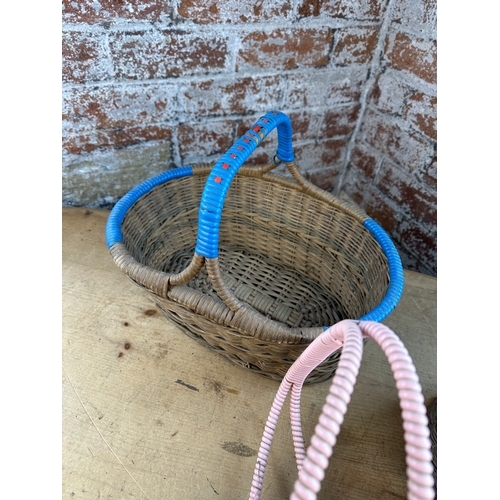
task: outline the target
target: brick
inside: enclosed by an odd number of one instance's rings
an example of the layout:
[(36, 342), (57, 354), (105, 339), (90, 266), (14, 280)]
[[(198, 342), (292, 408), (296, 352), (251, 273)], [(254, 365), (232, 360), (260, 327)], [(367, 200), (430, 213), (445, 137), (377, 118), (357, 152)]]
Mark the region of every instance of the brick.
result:
[(274, 157), (277, 149), (272, 149), (259, 147), (244, 163), (245, 166), (254, 166), (267, 165)]
[(356, 63), (360, 64), (369, 62), (373, 57), (374, 52), (377, 45), (379, 33), (379, 28), (371, 28), (352, 28), (340, 29), (335, 32), (335, 37), (336, 41), (333, 54), (333, 59), (336, 65), (347, 65)]
[(329, 166), (333, 163), (337, 163), (343, 161), (345, 157), (346, 153), (348, 139), (340, 138), (339, 138), (322, 141), (316, 144), (316, 150), (321, 154), (320, 158), (324, 166)]
[(437, 205), (436, 193), (428, 189), (427, 186), (413, 177), (397, 168), (391, 161), (384, 160), (381, 165), (379, 174), (376, 183), (380, 190), (390, 196), (397, 204), (417, 221), (421, 223), (435, 225), (437, 221)]
[(382, 193), (371, 184), (356, 167), (351, 166), (347, 174), (343, 185), (343, 189), (353, 200), (357, 204), (386, 231), (390, 233), (395, 230), (398, 224), (398, 212), (396, 204), (392, 202)]
[(403, 0), (395, 3), (391, 12), (392, 21), (399, 24), (407, 31), (411, 31), (422, 38), (435, 40), (437, 34), (436, 30), (437, 26), (437, 0)]
[(423, 180), (425, 181), (427, 185), (434, 189), (437, 189), (437, 157), (435, 156), (428, 167), (425, 171), (423, 176)]
[(333, 71), (318, 71), (303, 73), (295, 73), (287, 76), (287, 88), (284, 99), (284, 108), (289, 109), (307, 107), (330, 107), (339, 104), (357, 102), (360, 97), (361, 87), (366, 77), (366, 72), (358, 68), (340, 68)]
[(397, 231), (397, 238), (400, 244), (415, 258), (417, 271), (436, 276), (437, 274), (437, 244), (436, 235), (434, 231), (423, 226), (408, 218), (402, 221)]
[(384, 72), (378, 77), (374, 86), (371, 92), (370, 99), (371, 104), (375, 106), (381, 111), (388, 113), (402, 116), (404, 112), (407, 100), (413, 91), (410, 87), (402, 82), (391, 73)]
[(343, 106), (327, 110), (321, 127), (320, 134), (321, 137), (326, 137), (330, 138), (335, 136), (348, 135), (352, 132), (356, 124), (360, 108), (360, 104), (353, 104), (355, 105)]
[(436, 273), (432, 271), (421, 261), (419, 257), (412, 254), (409, 250), (399, 244), (399, 238), (400, 238), (399, 234), (392, 234), (391, 237), (398, 253), (401, 259), (403, 269), (429, 275), (435, 277)]
[(186, 124), (179, 125), (178, 132), (179, 152), (183, 159), (191, 158), (195, 158), (203, 162), (205, 157), (209, 157), (213, 155), (218, 155), (222, 156), (234, 143), (234, 121), (225, 120), (200, 123)]
[(63, 149), (66, 153), (75, 154), (84, 152), (87, 153), (100, 148), (113, 148), (130, 146), (136, 144), (152, 141), (157, 141), (171, 139), (172, 133), (171, 128), (163, 126), (151, 125), (153, 126), (143, 126), (87, 131), (67, 137), (63, 139)]
[(172, 167), (171, 162), (171, 146), (170, 141), (159, 143), (133, 146), (128, 148), (106, 151), (97, 151), (84, 155), (68, 155), (63, 158), (62, 179), (62, 202), (66, 205), (108, 208), (139, 183)]
[(362, 177), (356, 177), (353, 172), (355, 170), (351, 167), (347, 172), (342, 185), (342, 190), (358, 205), (363, 208), (364, 199), (363, 194), (366, 190), (365, 188), (360, 186), (368, 185), (368, 182)]
[(334, 2), (323, 0), (300, 0), (298, 6), (298, 13), (300, 17), (318, 16), (322, 14), (328, 14), (336, 18), (363, 20), (372, 20), (379, 19), (381, 15), (383, 6), (387, 3), (386, 0), (362, 0), (355, 2), (351, 0), (338, 0)]
[(183, 75), (191, 75), (224, 69), (228, 55), (227, 38), (221, 35), (208, 36), (210, 35), (199, 36), (193, 33), (165, 31), (149, 31), (136, 33), (116, 33), (110, 36), (110, 45), (116, 78), (143, 79), (150, 79), (171, 77)]
[(303, 67), (319, 67), (326, 66), (332, 38), (332, 29), (300, 28), (288, 29), (276, 29), (270, 32), (252, 32), (243, 38), (237, 57), (236, 65), (237, 71), (248, 70), (259, 68), (287, 70)]
[(435, 84), (437, 80), (437, 49), (436, 42), (417, 38), (413, 38), (408, 34), (400, 32), (390, 32), (386, 42), (385, 55), (387, 62), (392, 68), (409, 73), (431, 84)]
[(292, 137), (294, 142), (301, 141), (310, 140), (318, 138), (319, 128), (321, 124), (321, 114), (310, 111), (296, 111), (287, 113), (292, 123)]
[(292, 12), (292, 3), (288, 0), (240, 0), (236, 2), (233, 0), (213, 0), (209, 1), (197, 0), (180, 0), (178, 8), (178, 12), (180, 16), (200, 24), (217, 23), (249, 23), (276, 20), (284, 20), (289, 19)]
[(93, 0), (62, 0), (62, 15), (63, 21), (70, 23), (110, 23), (120, 19), (127, 20), (141, 20), (152, 21), (159, 20), (163, 14), (167, 13), (168, 0), (126, 0), (128, 1), (102, 0), (97, 1)]
[(358, 142), (354, 148), (351, 155), (350, 161), (350, 165), (362, 172), (361, 175), (367, 179), (374, 179), (377, 171), (377, 167), (379, 162), (379, 156), (383, 156), (381, 154), (377, 155), (373, 154), (364, 144)]
[(243, 115), (261, 112), (265, 113), (269, 110), (279, 108), (283, 93), (281, 79), (278, 75), (269, 77), (252, 77), (233, 79), (214, 80), (214, 79), (188, 83), (183, 93), (183, 107), (185, 112), (194, 116), (223, 116), (235, 114)]
[(62, 82), (81, 83), (104, 80), (110, 77), (112, 70), (111, 62), (106, 53), (106, 41), (105, 36), (100, 34), (73, 32), (63, 32), (62, 37)]
[(306, 144), (297, 144), (294, 146), (295, 160), (298, 167), (303, 174), (309, 171), (314, 171), (320, 168), (336, 166), (340, 167), (341, 162), (345, 157), (347, 144), (345, 139), (340, 138), (330, 139), (324, 141)]
[(398, 221), (398, 213), (399, 211), (395, 205), (390, 203), (388, 199), (382, 195), (379, 191), (370, 186), (370, 187), (364, 194), (364, 209), (368, 215), (372, 218), (386, 231), (390, 234), (397, 227)]
[(371, 187), (373, 180), (366, 177), (362, 171), (354, 164), (350, 163), (345, 173), (345, 174), (342, 186), (342, 191), (364, 210), (364, 193), (373, 188)]
[(337, 185), (340, 174), (340, 169), (339, 164), (335, 166), (321, 168), (317, 170), (311, 171), (306, 172), (305, 177), (316, 186), (324, 190), (329, 191), (333, 189)]
[(297, 11), (299, 16), (302, 17), (317, 16), (321, 15), (323, 8), (323, 0), (302, 0), (298, 5)]
[(421, 92), (415, 92), (408, 101), (405, 111), (404, 116), (415, 128), (434, 140), (437, 140), (437, 97), (429, 96)]
[(142, 126), (172, 119), (176, 112), (175, 89), (172, 85), (150, 84), (132, 84), (127, 86), (108, 86), (78, 89), (73, 89), (63, 93), (63, 131), (69, 134), (85, 130), (106, 129)]
[(371, 110), (367, 110), (361, 131), (361, 139), (368, 143), (385, 154), (411, 172), (416, 172), (422, 170), (430, 161), (434, 155), (434, 147), (429, 141), (421, 138), (411, 131), (402, 130), (396, 122), (378, 114)]

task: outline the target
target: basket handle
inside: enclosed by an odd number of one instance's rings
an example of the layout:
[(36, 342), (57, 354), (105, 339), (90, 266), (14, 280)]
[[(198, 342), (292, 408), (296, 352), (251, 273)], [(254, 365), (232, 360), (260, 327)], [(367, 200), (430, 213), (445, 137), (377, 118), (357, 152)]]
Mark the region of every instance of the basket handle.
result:
[[(278, 335), (283, 325), (261, 315), (241, 302), (234, 293), (226, 284), (222, 275), (218, 258), (219, 248), (219, 231), (223, 207), (228, 190), (234, 177), (242, 165), (267, 135), (277, 127), (278, 137), (278, 148), (274, 160), (275, 167), (284, 161), (291, 172), (300, 183), (301, 177), (294, 164), (294, 156), (292, 146), (292, 129), (291, 122), (288, 116), (278, 111), (270, 111), (256, 122), (222, 157), (214, 166), (207, 179), (201, 198), (199, 213), (197, 242), (194, 253), (192, 269), (185, 276), (190, 276), (198, 268), (194, 266), (196, 260), (203, 261), (214, 289), (220, 298), (233, 312), (243, 314), (254, 326), (259, 324), (262, 329), (265, 324), (272, 325), (273, 335)], [(261, 330), (253, 334), (258, 337)]]
[(277, 128), (278, 138), (278, 147), (275, 159), (275, 164), (282, 162), (294, 162), (294, 155), (292, 145), (292, 129), (291, 122), (288, 116), (278, 111), (270, 111), (256, 122), (222, 157), (214, 166), (207, 180), (202, 194), (199, 213), (198, 234), (195, 253), (209, 259), (216, 258), (218, 254), (219, 229), (224, 201), (232, 181), (239, 169), (262, 141), (271, 131)]
[[(318, 493), (342, 424), (356, 381), (361, 362), (363, 345), (362, 338), (370, 338), (380, 345), (390, 364), (398, 390), (403, 422), (406, 455), (408, 499), (421, 500), (431, 500), (435, 498), (430, 435), (422, 391), (412, 359), (398, 336), (385, 325), (370, 321), (343, 320), (331, 327), (313, 341), (289, 369), (279, 387), (266, 423), (255, 467), (250, 494), (250, 500), (260, 500), (264, 477), (277, 420), (287, 395), (290, 390), (290, 416), (298, 474), (290, 500), (315, 499)], [(313, 436), (306, 453), (300, 418), (300, 399), (302, 384), (311, 371), (329, 355), (342, 346), (341, 356)]]

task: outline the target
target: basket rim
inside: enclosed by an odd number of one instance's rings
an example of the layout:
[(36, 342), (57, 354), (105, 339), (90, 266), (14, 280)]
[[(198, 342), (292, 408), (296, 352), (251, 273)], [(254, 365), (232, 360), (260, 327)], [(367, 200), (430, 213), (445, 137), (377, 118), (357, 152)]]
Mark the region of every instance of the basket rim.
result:
[[(358, 321), (375, 321), (380, 322), (388, 316), (397, 305), (402, 295), (404, 286), (404, 272), (399, 254), (392, 240), (381, 226), (366, 214), (364, 220), (360, 221), (369, 232), (379, 245), (388, 262), (389, 280), (387, 291), (380, 303), (367, 313), (358, 319)], [(212, 165), (205, 164), (197, 167), (188, 166), (171, 169), (156, 175), (140, 183), (121, 198), (112, 209), (106, 225), (106, 243), (109, 250), (115, 245), (124, 243), (121, 228), (122, 223), (129, 209), (141, 198), (157, 186), (178, 178), (200, 175), (211, 170)], [(270, 182), (274, 181), (267, 174), (264, 180)], [(323, 330), (327, 330), (330, 326), (323, 326)], [(343, 209), (344, 202), (338, 208)], [(327, 193), (334, 199), (333, 195)]]

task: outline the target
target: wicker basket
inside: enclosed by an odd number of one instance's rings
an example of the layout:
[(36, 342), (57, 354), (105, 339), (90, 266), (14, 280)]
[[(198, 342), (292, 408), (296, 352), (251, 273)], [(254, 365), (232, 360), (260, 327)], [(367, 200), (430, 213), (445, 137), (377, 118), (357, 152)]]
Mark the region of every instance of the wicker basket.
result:
[[(230, 148), (215, 165), (206, 164), (169, 170), (140, 184), (121, 199), (111, 212), (106, 229), (107, 244), (116, 265), (137, 284), (151, 293), (158, 308), (188, 335), (231, 361), (263, 375), (280, 380), (305, 348), (325, 329), (343, 319), (360, 319), (380, 321), (391, 312), (399, 300), (403, 287), (403, 273), (399, 255), (385, 232), (361, 210), (316, 187), (305, 179), (294, 164), (291, 123), (287, 115), (274, 111), (266, 114)], [(275, 127), (278, 133), (278, 150), (273, 162), (263, 167), (243, 167), (243, 163)], [(319, 382), (331, 378), (341, 353), (337, 352), (322, 363), (308, 378), (307, 382)], [(269, 172), (283, 162), (294, 177)]]

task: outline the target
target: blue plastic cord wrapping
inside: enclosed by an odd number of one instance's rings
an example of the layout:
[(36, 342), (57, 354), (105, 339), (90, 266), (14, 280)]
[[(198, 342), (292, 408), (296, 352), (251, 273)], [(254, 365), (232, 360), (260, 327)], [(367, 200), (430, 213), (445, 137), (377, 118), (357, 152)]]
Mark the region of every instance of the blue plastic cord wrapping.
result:
[(278, 111), (271, 111), (257, 121), (222, 157), (215, 165), (208, 177), (201, 199), (199, 214), (197, 245), (195, 249), (196, 253), (207, 258), (216, 258), (218, 254), (219, 228), (226, 195), (233, 179), (239, 169), (265, 137), (277, 127), (278, 139), (278, 146), (277, 155), (280, 160), (290, 162), (294, 160), (292, 145), (292, 128), (290, 120), (286, 115)]
[(375, 321), (380, 322), (388, 316), (396, 306), (402, 295), (404, 284), (404, 272), (399, 254), (392, 241), (383, 229), (372, 219), (368, 219), (364, 221), (364, 225), (374, 237), (381, 247), (388, 261), (389, 269), (389, 285), (385, 296), (379, 305), (371, 311), (360, 318), (361, 321)]
[(106, 239), (107, 247), (109, 248), (116, 243), (123, 243), (123, 238), (121, 230), (121, 225), (126, 213), (137, 200), (156, 186), (163, 183), (176, 178), (193, 175), (192, 168), (190, 166), (172, 169), (157, 175), (141, 183), (130, 191), (119, 200), (112, 210), (108, 218), (106, 228)]

